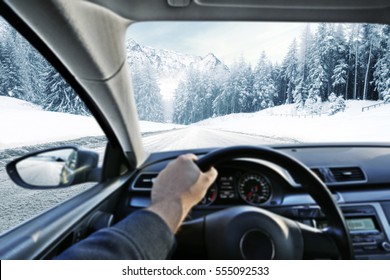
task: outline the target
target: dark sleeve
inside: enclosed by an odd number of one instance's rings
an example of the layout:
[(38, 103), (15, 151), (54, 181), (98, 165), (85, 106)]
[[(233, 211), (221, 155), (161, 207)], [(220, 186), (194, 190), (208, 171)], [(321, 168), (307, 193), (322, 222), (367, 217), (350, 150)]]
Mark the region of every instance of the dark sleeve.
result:
[(74, 245), (59, 255), (56, 259), (86, 259), (90, 260), (95, 259), (166, 259), (173, 247), (175, 242), (174, 236), (165, 222), (155, 213), (145, 210), (141, 210), (132, 214), (114, 226), (98, 231), (85, 239)]

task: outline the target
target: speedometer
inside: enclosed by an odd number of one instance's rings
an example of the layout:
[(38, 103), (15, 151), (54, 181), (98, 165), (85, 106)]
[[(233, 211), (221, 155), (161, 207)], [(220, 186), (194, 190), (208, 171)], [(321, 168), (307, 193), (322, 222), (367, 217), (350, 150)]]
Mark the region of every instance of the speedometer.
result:
[(239, 178), (238, 185), (238, 190), (240, 195), (242, 199), (250, 204), (254, 205), (258, 205), (262, 204), (267, 201), (268, 201), (271, 195), (271, 186), (267, 178), (261, 174), (253, 173), (246, 173)]
[(199, 202), (199, 205), (204, 206), (208, 206), (210, 205), (216, 200), (218, 191), (217, 186), (215, 183), (212, 185), (211, 185), (203, 199)]

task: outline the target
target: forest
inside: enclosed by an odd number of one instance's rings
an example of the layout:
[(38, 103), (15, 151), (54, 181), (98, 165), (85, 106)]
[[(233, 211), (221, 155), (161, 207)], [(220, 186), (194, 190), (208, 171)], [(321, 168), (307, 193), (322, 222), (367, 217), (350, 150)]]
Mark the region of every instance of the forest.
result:
[(45, 60), (43, 56), (24, 39), (18, 32), (3, 20), (5, 19), (0, 18), (0, 95), (16, 98), (31, 102), (40, 105), (44, 110), (69, 113), (83, 115), (88, 115), (90, 114), (88, 109), (75, 92), (55, 69)]
[[(336, 24), (320, 23), (313, 31), (308, 24), (300, 37), (291, 42), (287, 53), (280, 64), (271, 63), (264, 52), (259, 51), (259, 59), (254, 67), (241, 56), (229, 69), (216, 69), (205, 71), (190, 68), (174, 92), (172, 121), (181, 124), (188, 124), (212, 117), (244, 112), (254, 112), (277, 105), (294, 103), (297, 108), (306, 114), (316, 114), (321, 113), (323, 101), (329, 101), (334, 103), (332, 115), (345, 107), (345, 100), (382, 100), (390, 103), (390, 26), (369, 24)], [(48, 62), (21, 36), (0, 17), (0, 95), (22, 99), (39, 105), (46, 110), (76, 114), (89, 115), (89, 111), (74, 91)], [(133, 86), (140, 119), (161, 122), (168, 118), (164, 114), (163, 102), (156, 73), (148, 64), (136, 65), (131, 68)]]
[(382, 100), (386, 102), (390, 102), (390, 25), (360, 24), (340, 24), (320, 23), (313, 32), (308, 24), (300, 38), (293, 40), (281, 64), (272, 64), (267, 58), (266, 53), (262, 52), (255, 67), (253, 67), (241, 57), (230, 68), (229, 73), (222, 73), (217, 71), (209, 72), (202, 72), (191, 69), (186, 77), (179, 85), (175, 93), (173, 121), (177, 123), (188, 124), (212, 117), (244, 112), (254, 112), (277, 105), (294, 103), (297, 109), (304, 114), (320, 114), (322, 110), (322, 103), (329, 100), (332, 104), (330, 115), (345, 108), (345, 100)]

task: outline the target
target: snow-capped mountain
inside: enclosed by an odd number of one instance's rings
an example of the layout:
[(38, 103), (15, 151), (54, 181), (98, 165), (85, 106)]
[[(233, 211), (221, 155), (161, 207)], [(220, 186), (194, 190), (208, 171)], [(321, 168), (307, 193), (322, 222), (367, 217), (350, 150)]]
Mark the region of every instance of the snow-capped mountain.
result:
[(170, 78), (179, 79), (183, 76), (190, 67), (202, 72), (219, 70), (228, 71), (228, 67), (215, 56), (214, 54), (210, 53), (203, 57), (175, 52), (170, 50), (156, 49), (142, 45), (131, 39), (128, 39), (126, 44), (127, 54), (127, 59), (130, 67), (137, 63), (144, 64), (149, 63), (159, 78), (162, 79)]
[(219, 69), (225, 70), (228, 71), (228, 67), (219, 60), (213, 53), (209, 53), (198, 62), (193, 65), (196, 69), (202, 70)]

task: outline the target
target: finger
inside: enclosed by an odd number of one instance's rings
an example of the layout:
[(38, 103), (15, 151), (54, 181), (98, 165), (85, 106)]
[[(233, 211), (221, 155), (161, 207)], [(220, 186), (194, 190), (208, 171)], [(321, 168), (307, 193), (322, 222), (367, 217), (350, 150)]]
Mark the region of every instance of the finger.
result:
[(179, 156), (182, 158), (188, 160), (196, 161), (198, 158), (195, 154), (188, 153), (190, 154), (186, 154)]
[(211, 183), (213, 183), (216, 179), (218, 175), (218, 174), (217, 170), (213, 167), (211, 167), (208, 171), (203, 173), (204, 176), (202, 176), (207, 183), (211, 185)]

